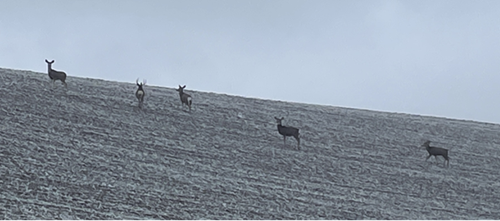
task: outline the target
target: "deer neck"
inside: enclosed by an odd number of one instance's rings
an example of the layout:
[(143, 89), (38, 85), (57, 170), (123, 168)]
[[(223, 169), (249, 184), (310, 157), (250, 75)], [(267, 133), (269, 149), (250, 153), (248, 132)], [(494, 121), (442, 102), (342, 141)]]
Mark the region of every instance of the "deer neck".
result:
[(51, 65), (52, 64), (48, 63), (48, 72), (49, 74), (52, 70)]

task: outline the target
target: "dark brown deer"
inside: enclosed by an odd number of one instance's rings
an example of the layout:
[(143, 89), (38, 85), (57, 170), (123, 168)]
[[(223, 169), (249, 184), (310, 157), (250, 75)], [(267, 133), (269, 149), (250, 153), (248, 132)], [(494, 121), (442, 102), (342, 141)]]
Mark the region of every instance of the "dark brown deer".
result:
[(61, 71), (57, 71), (51, 68), (52, 64), (52, 63), (56, 62), (53, 60), (49, 62), (46, 58), (45, 61), (48, 65), (48, 74), (53, 83), (52, 84), (52, 88), (56, 80), (60, 80), (65, 86), (67, 89), (67, 85), (65, 81), (67, 76), (65, 72)]
[(421, 146), (425, 147), (429, 154), (426, 159), (426, 161), (433, 155), (434, 155), (436, 160), (437, 160), (437, 156), (440, 155), (444, 157), (445, 161), (444, 160), (445, 165), (449, 166), (449, 163), (448, 150), (443, 148), (437, 147), (431, 147), (430, 144), (431, 141), (427, 141)]
[(142, 108), (143, 100), (144, 102), (145, 93), (143, 87), (145, 84), (146, 86), (146, 80), (140, 83), (138, 81), (139, 79), (136, 80), (136, 86), (137, 84), (138, 88), (135, 95), (139, 102), (139, 108)]
[(282, 120), (285, 118), (283, 117), (280, 118), (274, 117), (276, 121), (279, 134), (283, 135), (284, 140), (284, 144), (286, 147), (286, 137), (288, 136), (292, 136), (297, 140), (298, 144), (298, 148), (300, 151), (300, 142), (299, 133), (299, 129), (293, 127), (283, 126), (282, 124)]
[(189, 108), (189, 111), (191, 111), (192, 100), (191, 95), (188, 94), (183, 91), (186, 86), (187, 85), (182, 86), (182, 88), (179, 84), (179, 88), (175, 90), (179, 92), (179, 94), (180, 98), (182, 107), (183, 107), (185, 103)]

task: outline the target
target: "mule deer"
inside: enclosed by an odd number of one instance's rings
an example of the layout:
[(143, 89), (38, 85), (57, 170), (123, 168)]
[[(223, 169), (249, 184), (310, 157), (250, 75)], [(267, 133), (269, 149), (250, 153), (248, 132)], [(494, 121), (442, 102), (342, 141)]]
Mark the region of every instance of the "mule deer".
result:
[(146, 80), (144, 80), (144, 81), (140, 83), (138, 82), (139, 78), (138, 80), (137, 78), (136, 83), (138, 87), (138, 88), (135, 95), (139, 102), (139, 108), (142, 108), (143, 101), (145, 96), (145, 92), (144, 91), (143, 86), (146, 85)]
[(48, 65), (48, 74), (53, 83), (52, 82), (52, 86), (53, 86), (56, 80), (60, 80), (65, 86), (67, 89), (67, 85), (65, 81), (67, 76), (65, 72), (59, 71), (55, 71), (57, 70), (52, 69), (52, 63), (56, 62), (53, 60), (49, 62), (46, 58), (45, 61)]
[(445, 161), (444, 160), (445, 165), (449, 166), (449, 163), (448, 150), (443, 148), (437, 147), (431, 147), (430, 144), (431, 141), (427, 141), (421, 146), (425, 147), (429, 154), (426, 159), (426, 161), (433, 155), (434, 155), (436, 160), (437, 160), (437, 156), (440, 155), (444, 157)]
[(188, 94), (183, 91), (186, 86), (185, 84), (182, 88), (179, 84), (179, 88), (175, 90), (179, 92), (182, 107), (183, 107), (185, 103), (189, 108), (189, 111), (191, 111), (191, 107), (192, 101), (191, 95)]
[(292, 127), (282, 126), (282, 120), (285, 118), (283, 117), (280, 118), (274, 117), (276, 121), (279, 134), (283, 135), (284, 140), (284, 144), (286, 147), (286, 137), (288, 136), (292, 136), (297, 140), (298, 144), (298, 148), (300, 151), (300, 142), (299, 133), (299, 129)]

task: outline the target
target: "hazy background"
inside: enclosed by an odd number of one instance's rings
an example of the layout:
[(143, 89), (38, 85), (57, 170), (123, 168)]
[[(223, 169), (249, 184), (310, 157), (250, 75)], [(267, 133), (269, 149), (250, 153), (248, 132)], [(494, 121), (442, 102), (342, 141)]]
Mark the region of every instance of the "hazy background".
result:
[(68, 75), (129, 82), (135, 82), (136, 78), (146, 78), (150, 85), (173, 87), (186, 84), (187, 89), (269, 99), (418, 114), (500, 123), (499, 81), (500, 75), (500, 1), (443, 1), (373, 1), (290, 1), (242, 1), (229, 1), (105, 0), (68, 1), (64, 0), (0, 0), (0, 67), (46, 72), (47, 66), (43, 59), (56, 60), (53, 69), (65, 71)]

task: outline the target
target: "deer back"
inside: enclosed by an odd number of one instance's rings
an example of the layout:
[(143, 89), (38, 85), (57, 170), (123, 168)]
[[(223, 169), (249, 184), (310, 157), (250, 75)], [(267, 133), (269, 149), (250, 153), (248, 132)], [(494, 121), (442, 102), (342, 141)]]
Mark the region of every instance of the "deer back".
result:
[(145, 92), (143, 90), (139, 89), (136, 91), (136, 95), (137, 99), (142, 100), (145, 94)]
[(278, 131), (281, 135), (288, 136), (294, 136), (298, 135), (299, 131), (299, 129), (293, 127), (289, 127), (280, 125), (277, 125), (278, 129)]
[(447, 156), (448, 154), (448, 150), (443, 148), (437, 147), (428, 147), (426, 148), (430, 155), (440, 155)]
[(180, 93), (180, 98), (182, 103), (184, 103), (188, 104), (189, 99), (191, 96), (189, 94), (183, 93), (181, 95)]
[(57, 71), (53, 69), (50, 69), (49, 74), (50, 79), (65, 81), (66, 77), (66, 73), (62, 71)]

